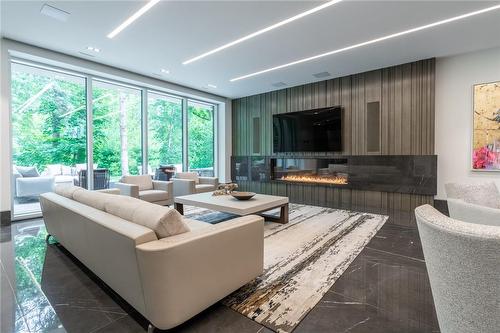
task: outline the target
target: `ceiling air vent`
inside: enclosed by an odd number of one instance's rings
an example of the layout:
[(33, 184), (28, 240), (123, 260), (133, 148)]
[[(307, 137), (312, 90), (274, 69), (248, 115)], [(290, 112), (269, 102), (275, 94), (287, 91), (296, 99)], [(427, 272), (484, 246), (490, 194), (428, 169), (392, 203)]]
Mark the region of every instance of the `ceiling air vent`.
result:
[(312, 75), (315, 77), (318, 78), (323, 78), (331, 76), (332, 75), (328, 72), (324, 71), (325, 72), (320, 72)]
[(70, 13), (69, 13), (65, 11), (49, 5), (48, 4), (44, 4), (41, 9), (40, 13), (46, 16), (50, 17), (59, 21), (65, 22), (69, 19)]
[(283, 87), (287, 85), (286, 83), (282, 82), (276, 82), (278, 83), (273, 83), (272, 86), (276, 87), (280, 88), (278, 87)]

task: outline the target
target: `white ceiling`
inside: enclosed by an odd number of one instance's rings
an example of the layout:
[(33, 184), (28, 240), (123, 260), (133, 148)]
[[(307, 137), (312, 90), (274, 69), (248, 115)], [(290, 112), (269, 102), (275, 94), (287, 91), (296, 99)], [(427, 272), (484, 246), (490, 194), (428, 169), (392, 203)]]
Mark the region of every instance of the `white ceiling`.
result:
[[(164, 80), (177, 83), (227, 97), (239, 97), (274, 90), (273, 83), (284, 82), (289, 86), (322, 80), (311, 75), (325, 70), (335, 77), (431, 57), (439, 57), (500, 46), (500, 10), (375, 44), (235, 82), (228, 82), (232, 78), (411, 28), (498, 4), (499, 1), (345, 1), (333, 6), (188, 65), (182, 65), (183, 61), (262, 28), (316, 6), (322, 2), (303, 1), (162, 1), (112, 40), (105, 36), (143, 5), (145, 1), (51, 1), (47, 3), (72, 14), (67, 22), (61, 22), (40, 14), (40, 10), (44, 2), (36, 1), (1, 1), (1, 34), (5, 37), (79, 57), (86, 58), (80, 52), (90, 45), (101, 48), (101, 52), (91, 60), (155, 77), (160, 74), (160, 68), (170, 69), (170, 74), (161, 76)], [(207, 84), (215, 84), (217, 88), (208, 88)]]

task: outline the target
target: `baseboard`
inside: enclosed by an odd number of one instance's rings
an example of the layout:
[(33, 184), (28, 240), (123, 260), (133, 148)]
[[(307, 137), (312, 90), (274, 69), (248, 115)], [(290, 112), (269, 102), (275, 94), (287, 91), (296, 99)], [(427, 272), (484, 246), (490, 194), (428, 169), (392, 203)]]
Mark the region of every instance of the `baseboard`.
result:
[(435, 199), (434, 202), (434, 207), (443, 214), (447, 216), (449, 216), (449, 212), (447, 202), (448, 201), (444, 200)]
[(0, 213), (0, 226), (7, 226), (11, 225), (11, 212), (9, 211), (3, 211), (1, 212)]

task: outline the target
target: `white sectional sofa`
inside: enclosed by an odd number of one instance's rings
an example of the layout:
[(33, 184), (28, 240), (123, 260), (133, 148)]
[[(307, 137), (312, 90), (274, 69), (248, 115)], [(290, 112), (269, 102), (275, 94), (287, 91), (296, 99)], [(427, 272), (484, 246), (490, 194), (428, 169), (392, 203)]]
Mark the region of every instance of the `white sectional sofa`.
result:
[(260, 275), (263, 270), (263, 218), (253, 215), (237, 218), (214, 225), (185, 218), (173, 209), (152, 204), (135, 198), (71, 188), (56, 189), (56, 193), (44, 193), (40, 197), (44, 220), (48, 233), (57, 239), (62, 245), (139, 312), (155, 327), (162, 329), (170, 329), (182, 323)]
[(14, 165), (13, 168), (13, 176), (14, 198), (37, 198), (41, 194), (47, 192), (53, 191), (55, 186), (55, 181), (54, 177), (50, 176), (40, 176), (36, 168), (37, 167), (21, 167)]

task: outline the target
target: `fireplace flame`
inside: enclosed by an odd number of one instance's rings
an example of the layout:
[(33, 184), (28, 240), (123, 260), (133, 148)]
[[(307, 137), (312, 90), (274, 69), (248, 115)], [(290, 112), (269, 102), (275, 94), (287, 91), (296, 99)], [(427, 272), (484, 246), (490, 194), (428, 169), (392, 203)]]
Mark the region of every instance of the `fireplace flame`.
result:
[(280, 180), (286, 181), (297, 182), (320, 183), (325, 184), (348, 185), (347, 177), (343, 176), (335, 176), (331, 177), (314, 175), (283, 175)]

